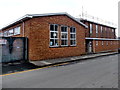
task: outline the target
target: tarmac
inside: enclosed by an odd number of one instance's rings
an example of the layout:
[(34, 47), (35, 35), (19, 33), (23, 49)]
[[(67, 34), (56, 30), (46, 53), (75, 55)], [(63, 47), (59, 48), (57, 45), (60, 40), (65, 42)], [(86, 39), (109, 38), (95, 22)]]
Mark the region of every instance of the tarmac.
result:
[(80, 56), (76, 56), (64, 58), (51, 59), (36, 61), (28, 61), (31, 63), (35, 65), (40, 67), (53, 65), (62, 63), (71, 62), (83, 60), (95, 58), (103, 56), (113, 55), (119, 53), (117, 52), (106, 52), (102, 53), (90, 54)]
[(86, 60), (99, 57), (111, 55), (117, 54), (119, 52), (108, 52), (110, 53), (106, 52), (108, 53), (102, 53), (90, 54), (79, 56), (68, 57), (64, 58), (50, 59), (46, 60), (34, 61), (20, 62), (14, 62), (6, 64), (0, 64), (0, 67), (3, 67), (1, 68), (0, 69), (0, 75), (3, 74), (1, 75), (5, 74), (17, 72), (28, 70), (42, 67), (50, 66), (60, 64), (67, 63), (71, 62), (72, 63), (79, 61)]

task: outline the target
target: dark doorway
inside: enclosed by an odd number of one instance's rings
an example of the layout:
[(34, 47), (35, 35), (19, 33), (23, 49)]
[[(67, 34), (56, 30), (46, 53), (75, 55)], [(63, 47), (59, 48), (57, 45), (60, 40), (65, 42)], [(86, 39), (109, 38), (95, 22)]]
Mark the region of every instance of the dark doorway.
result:
[(93, 53), (93, 41), (91, 40), (86, 40), (86, 52), (89, 53)]

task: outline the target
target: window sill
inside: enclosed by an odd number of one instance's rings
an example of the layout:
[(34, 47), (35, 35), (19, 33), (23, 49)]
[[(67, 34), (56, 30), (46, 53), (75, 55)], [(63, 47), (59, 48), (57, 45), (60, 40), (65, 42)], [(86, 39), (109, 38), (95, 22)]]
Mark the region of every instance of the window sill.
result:
[(70, 47), (76, 47), (78, 45), (68, 45), (66, 46), (49, 46), (49, 48), (59, 48)]

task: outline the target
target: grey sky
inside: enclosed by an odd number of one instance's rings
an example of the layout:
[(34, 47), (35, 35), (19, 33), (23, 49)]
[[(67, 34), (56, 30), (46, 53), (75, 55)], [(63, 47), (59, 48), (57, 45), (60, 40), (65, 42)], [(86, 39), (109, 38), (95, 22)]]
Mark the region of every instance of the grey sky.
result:
[(118, 1), (120, 0), (0, 0), (0, 12), (1, 10), (0, 19), (1, 23), (0, 24), (0, 28), (1, 28), (5, 25), (13, 21), (26, 14), (36, 14), (49, 13), (66, 12), (70, 14), (75, 17), (79, 17), (79, 16), (82, 12), (82, 5), (83, 7), (83, 11), (86, 12), (91, 15), (97, 17), (101, 18), (108, 21), (112, 22), (116, 24), (118, 23)]

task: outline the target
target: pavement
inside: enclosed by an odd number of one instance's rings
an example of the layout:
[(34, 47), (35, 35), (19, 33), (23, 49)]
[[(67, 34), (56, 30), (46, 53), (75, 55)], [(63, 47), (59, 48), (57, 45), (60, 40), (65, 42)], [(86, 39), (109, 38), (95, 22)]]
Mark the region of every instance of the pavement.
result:
[(105, 52), (103, 53), (89, 54), (80, 56), (76, 56), (64, 58), (51, 59), (36, 61), (28, 61), (31, 63), (35, 65), (40, 67), (52, 65), (63, 63), (70, 62), (78, 61), (83, 60), (90, 59), (103, 56), (113, 55), (119, 53), (117, 52)]

